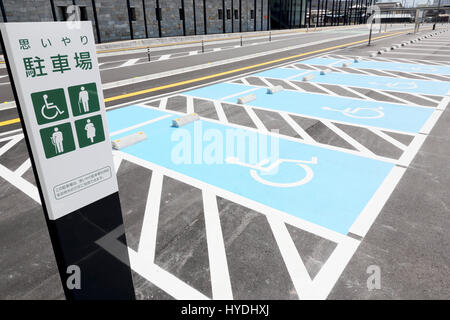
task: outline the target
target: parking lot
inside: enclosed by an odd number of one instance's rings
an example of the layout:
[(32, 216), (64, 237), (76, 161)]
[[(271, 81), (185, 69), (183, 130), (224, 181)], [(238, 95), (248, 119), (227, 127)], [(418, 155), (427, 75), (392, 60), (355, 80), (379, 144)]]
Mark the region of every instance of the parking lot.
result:
[[(386, 40), (378, 45), (357, 44), (281, 63), (194, 87), (108, 107), (108, 123), (111, 140), (144, 131), (148, 140), (119, 151), (113, 151), (125, 224), (125, 231), (137, 296), (142, 299), (307, 299), (450, 298), (448, 216), (450, 205), (449, 144), (450, 64), (448, 60), (450, 36), (444, 27), (435, 32), (428, 31)], [(49, 246), (32, 170), (21, 130), (0, 132), (0, 188), (2, 195), (0, 225), (1, 242), (7, 254), (0, 277), (0, 295), (7, 289), (11, 298), (61, 298), (62, 294), (51, 251), (40, 249)], [(122, 243), (124, 232), (118, 229), (96, 242), (113, 255)], [(382, 289), (367, 290), (367, 269), (372, 264), (381, 268)], [(201, 119), (180, 128), (172, 127), (172, 120), (195, 111)], [(434, 35), (413, 43), (408, 40), (430, 34)], [(17, 214), (22, 216), (21, 228), (17, 229)], [(274, 86), (282, 86), (278, 92), (267, 93)], [(375, 55), (382, 47), (390, 50)], [(22, 249), (26, 256), (16, 256)]]

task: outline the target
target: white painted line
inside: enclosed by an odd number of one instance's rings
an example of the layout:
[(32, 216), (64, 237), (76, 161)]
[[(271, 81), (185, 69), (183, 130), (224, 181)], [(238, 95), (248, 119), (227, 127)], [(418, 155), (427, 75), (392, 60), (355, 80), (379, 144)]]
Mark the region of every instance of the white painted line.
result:
[(162, 98), (161, 98), (160, 102), (159, 107), (161, 110), (165, 110), (167, 106), (168, 98), (166, 97)]
[(225, 248), (220, 219), (217, 204), (217, 200), (215, 195), (207, 189), (203, 189), (202, 193), (204, 209), (205, 226), (211, 279), (211, 283), (213, 299), (222, 300), (229, 300), (233, 299), (233, 296), (228, 266)]
[(315, 143), (315, 140), (299, 125), (296, 121), (292, 119), (288, 113), (284, 112), (279, 112), (279, 113), (281, 116), (292, 128), (302, 139), (311, 143)]
[[(307, 91), (303, 89), (291, 81), (289, 80), (282, 80), (290, 86), (294, 88), (295, 89), (294, 91), (306, 92)], [(288, 89), (283, 89), (286, 90), (290, 90)]]
[(423, 134), (429, 134), (436, 123), (443, 112), (443, 110), (435, 110), (428, 119), (419, 132)]
[(365, 100), (376, 101), (377, 101), (376, 99), (372, 98), (371, 97), (361, 93), (359, 91), (355, 90), (350, 87), (346, 87), (340, 86), (344, 89), (360, 97)]
[(262, 77), (257, 77), (257, 78), (270, 88), (271, 87), (275, 86), (266, 79), (267, 78)]
[(303, 75), (307, 75), (315, 71), (304, 71), (306, 72), (302, 72), (298, 74), (288, 77), (284, 79), (279, 79), (282, 80), (291, 80), (295, 78), (299, 77)]
[(12, 138), (10, 137), (8, 137), (7, 140), (11, 140), (9, 142), (4, 145), (4, 146), (0, 148), (0, 156), (1, 156), (5, 153), (10, 149), (13, 147), (23, 139), (23, 135), (18, 135)]
[[(391, 94), (384, 91), (379, 90), (375, 89), (369, 89), (381, 95), (383, 95), (391, 98), (395, 100), (400, 101), (407, 105), (416, 106), (412, 101), (406, 100), (404, 99)], [(387, 102), (390, 103), (392, 102)], [(396, 103), (398, 103), (397, 101)], [(421, 107), (423, 107), (422, 105)]]
[[(375, 155), (370, 155), (362, 153), (358, 151), (315, 142), (309, 142), (305, 140), (300, 140), (297, 138), (281, 134), (263, 129), (254, 128), (235, 124), (231, 123), (227, 123), (228, 126), (238, 128), (245, 129), (250, 131), (257, 132), (299, 143), (302, 143), (315, 146), (319, 146), (326, 149), (342, 152), (354, 155), (373, 159), (389, 163), (397, 164), (398, 160), (393, 159)], [(333, 120), (334, 123), (340, 123), (358, 127), (369, 128), (373, 126), (358, 125), (341, 121)], [(373, 127), (379, 129), (402, 134), (413, 135), (412, 133), (395, 130), (388, 130), (384, 128)], [(300, 116), (318, 120), (323, 121), (323, 118), (313, 117), (308, 115), (296, 114)], [(202, 120), (212, 122), (223, 125), (223, 123), (213, 119), (202, 118)], [(273, 111), (272, 109), (268, 109), (257, 107), (253, 107), (253, 109), (266, 110)], [(186, 114), (180, 112), (172, 111), (167, 111), (174, 114)], [(152, 109), (157, 109), (151, 106), (141, 105), (142, 107), (146, 107)], [(231, 104), (237, 106), (241, 107), (243, 105)], [(203, 98), (202, 99), (214, 101), (211, 99)]]
[(450, 102), (450, 90), (447, 94), (441, 101), (438, 105), (437, 108), (439, 110), (445, 110)]
[(228, 123), (228, 120), (224, 111), (222, 105), (219, 101), (215, 100), (216, 101), (213, 101), (216, 112), (218, 116), (219, 121), (223, 123)]
[(326, 88), (322, 85), (317, 83), (311, 82), (309, 82), (309, 84), (329, 94), (330, 95), (334, 96), (338, 96), (340, 97), (342, 96), (338, 95), (334, 92)]
[(15, 174), (20, 177), (30, 168), (31, 168), (31, 163), (30, 159), (28, 159), (14, 171), (14, 175)]
[(119, 67), (124, 67), (131, 66), (135, 64), (141, 59), (139, 58), (135, 59), (131, 59), (120, 65)]
[(113, 150), (113, 161), (116, 174), (117, 174), (123, 159), (123, 158), (118, 155)]
[(198, 53), (198, 51), (190, 51), (189, 54), (189, 56), (197, 55)]
[(191, 114), (195, 112), (194, 105), (194, 97), (192, 96), (186, 96), (186, 104), (187, 114)]
[(146, 258), (132, 250), (133, 249), (129, 249), (129, 256), (132, 269), (149, 281), (176, 299), (181, 300), (208, 300), (210, 299), (197, 290), (155, 264), (151, 264), (147, 263)]
[(355, 221), (350, 228), (349, 232), (359, 236), (364, 237), (381, 211), (387, 201), (397, 185), (401, 179), (406, 169), (401, 167), (395, 166), (388, 175)]
[(371, 128), (367, 129), (369, 130), (380, 137), (381, 138), (387, 141), (398, 148), (404, 151), (405, 150), (409, 147), (408, 146), (395, 139), (389, 135), (380, 130)]
[(7, 181), (24, 193), (32, 199), (39, 204), (41, 203), (39, 193), (37, 187), (21, 177), (17, 175), (13, 172), (2, 165), (0, 165), (0, 177)]
[(218, 99), (222, 101), (227, 100), (231, 98), (243, 95), (260, 89), (259, 86), (258, 88), (254, 88), (239, 92), (225, 97)]
[(342, 234), (291, 215), (281, 211), (244, 197), (196, 179), (166, 168), (144, 160), (122, 152), (121, 155), (127, 160), (154, 171), (158, 171), (164, 175), (191, 185), (200, 189), (207, 189), (209, 190), (218, 196), (229, 200), (261, 213), (267, 216), (273, 216), (287, 223), (304, 230), (334, 242), (338, 242), (348, 237)]
[(153, 123), (167, 118), (171, 116), (172, 115), (166, 115), (153, 119), (137, 124), (120, 130), (110, 133), (111, 138), (112, 136), (120, 134), (137, 128)]
[(372, 156), (375, 155), (375, 154), (364, 146), (349, 135), (339, 128), (332, 123), (331, 121), (327, 120), (322, 120), (322, 123), (343, 139), (362, 153)]
[(250, 83), (244, 78), (242, 78), (238, 80), (242, 80), (240, 81), (245, 85), (250, 85)]
[[(420, 56), (423, 54), (421, 53), (416, 53), (400, 52), (390, 52), (386, 54), (403, 55), (413, 55)], [(444, 54), (442, 55), (433, 53), (432, 56), (435, 57), (441, 57), (448, 58), (448, 55), (444, 55)]]
[[(378, 70), (377, 68), (377, 71), (383, 73), (381, 74), (385, 74), (390, 77), (399, 78), (400, 76), (385, 70)], [(376, 76), (378, 75), (373, 74)]]
[(244, 107), (244, 108), (247, 112), (253, 122), (258, 129), (259, 130), (263, 132), (264, 132), (268, 131), (264, 124), (263, 123), (259, 118), (251, 107), (247, 106), (248, 107)]
[(360, 242), (347, 236), (346, 238), (339, 242), (337, 246), (314, 279), (312, 283), (313, 293), (312, 291), (310, 299), (326, 299), (338, 280), (347, 265), (359, 246)]
[[(105, 90), (118, 87), (147, 81), (180, 74), (188, 72), (196, 71), (219, 66), (232, 63), (239, 62), (246, 60), (255, 58), (274, 54), (282, 52), (316, 45), (339, 39), (343, 40), (344, 39), (357, 37), (359, 35), (351, 34), (353, 35), (346, 36), (306, 43), (294, 46), (281, 48), (268, 51), (263, 51), (256, 53), (238, 57), (234, 58), (226, 59), (209, 63), (205, 63), (200, 65), (196, 65), (169, 71), (142, 76), (135, 78), (121, 80), (102, 84), (103, 89)], [(274, 68), (270, 67), (266, 69)]]
[(434, 98), (430, 98), (423, 95), (425, 94), (419, 94), (415, 93), (407, 92), (408, 95), (411, 95), (416, 97), (420, 99), (426, 100), (435, 103), (433, 104), (437, 104), (442, 100), (435, 100)]
[(165, 55), (163, 55), (157, 60), (159, 61), (166, 60), (170, 58), (172, 56), (169, 54)]
[(421, 74), (408, 72), (404, 71), (398, 71), (404, 74), (406, 74), (412, 76), (413, 78), (415, 77), (419, 77), (426, 80), (436, 81), (440, 81), (441, 80), (436, 80), (438, 79), (428, 77)]
[(420, 134), (415, 136), (415, 137), (410, 144), (409, 147), (403, 154), (398, 161), (398, 164), (403, 166), (408, 167), (419, 150), (424, 142), (427, 136), (422, 134)]
[(155, 259), (158, 224), (160, 207), (161, 195), (163, 184), (163, 173), (152, 171), (151, 179), (148, 191), (147, 199), (141, 233), (138, 251), (143, 260), (148, 264), (153, 264)]
[(221, 48), (215, 48), (214, 47), (213, 52), (221, 51), (223, 49)]
[[(20, 128), (18, 129), (13, 130), (6, 132), (0, 133), (0, 136), (3, 136), (12, 134), (22, 132), (22, 129)], [(8, 138), (8, 139), (13, 137), (11, 136), (6, 138)], [(16, 137), (15, 135), (14, 137)], [(23, 138), (23, 135), (22, 136)]]
[(272, 216), (268, 216), (267, 219), (285, 264), (293, 284), (300, 299), (308, 299), (309, 297), (305, 294), (311, 290), (311, 279), (307, 270), (287, 229), (283, 221), (277, 219)]
[(368, 75), (373, 76), (373, 74), (364, 70), (357, 68), (346, 68), (348, 69), (362, 73)]

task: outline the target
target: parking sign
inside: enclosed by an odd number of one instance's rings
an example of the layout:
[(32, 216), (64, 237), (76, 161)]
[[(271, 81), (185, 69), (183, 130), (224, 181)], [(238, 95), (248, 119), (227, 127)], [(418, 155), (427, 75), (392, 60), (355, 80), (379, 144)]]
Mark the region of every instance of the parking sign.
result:
[[(28, 135), (37, 172), (50, 219), (54, 220), (118, 191), (115, 175), (110, 175), (108, 179), (97, 180), (100, 172), (105, 167), (113, 169), (113, 160), (107, 125), (94, 39), (90, 22), (79, 22), (79, 28), (68, 28), (64, 22), (57, 27), (53, 23), (39, 23), (39, 29), (31, 23), (8, 23), (1, 26), (4, 44), (6, 48), (24, 122)], [(55, 186), (66, 186), (61, 192), (66, 193), (67, 197), (57, 197), (54, 192)], [(74, 185), (73, 180), (82, 177), (91, 172), (90, 179)]]

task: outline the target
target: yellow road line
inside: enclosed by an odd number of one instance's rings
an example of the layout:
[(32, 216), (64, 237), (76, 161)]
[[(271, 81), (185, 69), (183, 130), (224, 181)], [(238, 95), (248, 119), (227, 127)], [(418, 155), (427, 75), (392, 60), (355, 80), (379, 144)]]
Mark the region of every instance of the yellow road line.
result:
[(0, 122), (0, 127), (13, 124), (20, 122), (20, 119), (18, 118), (14, 118), (16, 119), (5, 120), (7, 121)]
[[(328, 51), (347, 46), (363, 43), (367, 41), (367, 39), (362, 40), (344, 44), (326, 48), (303, 53), (291, 56), (273, 60), (253, 65), (235, 69), (202, 77), (187, 80), (153, 88), (151, 88), (134, 92), (104, 99), (105, 102), (109, 102), (139, 95), (152, 92), (184, 85), (214, 78), (256, 68), (259, 67), (296, 58), (317, 53)], [(20, 122), (20, 118), (16, 118), (6, 121), (0, 122), (0, 127)], [(373, 38), (373, 40), (389, 37), (400, 34), (406, 33), (408, 32), (398, 32), (386, 35)]]
[[(201, 77), (183, 81), (169, 84), (157, 87), (151, 88), (129, 93), (111, 97), (105, 99), (104, 102), (109, 102), (131, 97), (175, 87), (202, 81), (223, 76), (264, 66), (271, 64), (285, 61), (301, 57), (307, 55), (333, 50), (335, 49), (353, 45), (363, 43), (367, 41), (367, 39), (362, 40), (344, 44), (326, 48), (307, 52), (291, 56), (273, 60), (257, 64), (239, 68), (230, 70), (223, 72)], [(392, 34), (376, 37), (371, 40), (374, 40), (389, 37), (400, 34), (407, 33), (405, 32), (397, 32)]]

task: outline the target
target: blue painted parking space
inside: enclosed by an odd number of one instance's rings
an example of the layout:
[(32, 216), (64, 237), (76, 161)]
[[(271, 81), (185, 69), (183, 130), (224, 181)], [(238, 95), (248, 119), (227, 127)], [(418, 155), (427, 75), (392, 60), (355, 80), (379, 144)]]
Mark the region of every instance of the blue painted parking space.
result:
[(147, 121), (166, 115), (166, 113), (157, 110), (144, 108), (135, 106), (129, 106), (131, 107), (117, 109), (112, 112), (107, 113), (109, 128), (109, 132), (113, 133), (122, 129), (130, 127), (141, 123)]
[(222, 92), (238, 94), (243, 91), (244, 93), (224, 100), (235, 104), (238, 97), (247, 95), (249, 90), (256, 89), (250, 93), (256, 95), (256, 100), (247, 103), (246, 106), (251, 106), (309, 116), (324, 118), (330, 120), (342, 121), (360, 125), (364, 125), (413, 133), (418, 133), (435, 109), (418, 106), (410, 106), (374, 101), (368, 101), (356, 99), (285, 90), (272, 95), (267, 93), (267, 89), (237, 84), (225, 83), (222, 83), (186, 92), (184, 94), (193, 96), (219, 100), (224, 97)]
[[(356, 63), (352, 63), (349, 67), (356, 68), (398, 71), (402, 72), (425, 73), (441, 75), (450, 75), (450, 66), (436, 66), (424, 65), (420, 64), (391, 62), (377, 61), (360, 61)], [(349, 60), (329, 58), (314, 58), (310, 59), (301, 61), (302, 64), (307, 64), (323, 66), (331, 66), (340, 67), (342, 63), (349, 62)]]
[(285, 79), (301, 81), (303, 76), (307, 74), (314, 74), (315, 78), (308, 81), (315, 83), (339, 85), (361, 87), (379, 90), (389, 90), (408, 93), (414, 93), (436, 95), (444, 96), (450, 91), (450, 83), (442, 81), (432, 81), (412, 79), (403, 79), (391, 77), (354, 74), (348, 74), (336, 72), (330, 72), (322, 76), (319, 71), (289, 69), (285, 68), (275, 68), (260, 73), (254, 74), (254, 76), (281, 79)]
[[(267, 135), (248, 130), (202, 120), (191, 123), (181, 128), (171, 128), (171, 121), (178, 116), (173, 116), (121, 134), (117, 138), (139, 131), (144, 131), (149, 139), (121, 150), (131, 155), (217, 187), (340, 233), (345, 234), (394, 166), (393, 164), (284, 139), (273, 140)], [(153, 110), (142, 107), (133, 106), (107, 112), (110, 127), (120, 130), (126, 129), (128, 123), (134, 123), (134, 113), (153, 115)]]

